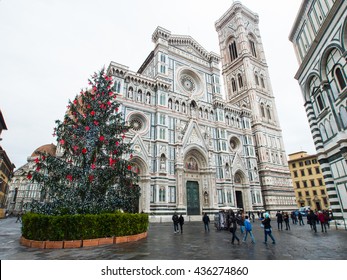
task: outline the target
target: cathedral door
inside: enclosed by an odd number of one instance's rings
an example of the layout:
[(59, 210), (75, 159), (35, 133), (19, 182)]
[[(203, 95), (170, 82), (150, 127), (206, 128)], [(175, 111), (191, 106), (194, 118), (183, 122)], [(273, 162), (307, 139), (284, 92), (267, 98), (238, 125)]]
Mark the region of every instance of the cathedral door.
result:
[(236, 198), (237, 208), (241, 208), (242, 209), (244, 208), (243, 205), (242, 193), (243, 192), (239, 191), (234, 192), (236, 193)]
[(199, 187), (198, 182), (194, 181), (187, 181), (186, 187), (187, 193), (187, 215), (200, 215), (200, 210), (199, 191)]

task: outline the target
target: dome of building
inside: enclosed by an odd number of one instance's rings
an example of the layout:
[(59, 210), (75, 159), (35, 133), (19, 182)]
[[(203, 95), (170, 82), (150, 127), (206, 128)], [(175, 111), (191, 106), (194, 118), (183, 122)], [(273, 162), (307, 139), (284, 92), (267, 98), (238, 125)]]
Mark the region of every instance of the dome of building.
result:
[(53, 156), (56, 154), (56, 149), (57, 149), (56, 145), (52, 144), (48, 144), (41, 146), (34, 151), (31, 156), (32, 157), (38, 156), (40, 152), (41, 153), (45, 153), (49, 154)]

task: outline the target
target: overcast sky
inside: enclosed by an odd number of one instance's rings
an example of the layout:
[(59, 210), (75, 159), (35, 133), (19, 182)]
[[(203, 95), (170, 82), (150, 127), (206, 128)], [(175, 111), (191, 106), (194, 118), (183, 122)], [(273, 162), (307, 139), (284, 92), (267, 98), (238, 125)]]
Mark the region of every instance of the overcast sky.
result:
[[(232, 4), (233, 0), (176, 0), (172, 1), (160, 0), (123, 0), (0, 0), (0, 105), (8, 130), (3, 131), (1, 145), (17, 168), (26, 163), (27, 158), (35, 149), (44, 144), (55, 143), (55, 139), (52, 135), (56, 120), (63, 118), (68, 103), (81, 89), (87, 87), (87, 80), (92, 74), (113, 61), (128, 66), (130, 70), (137, 71), (154, 46), (151, 40), (151, 36), (157, 26), (162, 26), (175, 34), (191, 36), (208, 51), (219, 53), (218, 39), (214, 24)], [(282, 130), (287, 155), (303, 149), (312, 154), (316, 153), (309, 128), (298, 83), (294, 78), (298, 65), (292, 45), (287, 39), (302, 0), (242, 0), (243, 4), (260, 16), (259, 25)]]

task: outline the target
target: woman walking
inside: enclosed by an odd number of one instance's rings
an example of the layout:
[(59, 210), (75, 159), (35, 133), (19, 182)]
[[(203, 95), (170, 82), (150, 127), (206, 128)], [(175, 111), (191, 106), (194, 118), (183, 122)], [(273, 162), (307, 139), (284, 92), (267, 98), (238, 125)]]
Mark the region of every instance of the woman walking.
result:
[(273, 236), (272, 237), (272, 232), (271, 223), (270, 225), (271, 220), (269, 214), (267, 213), (266, 212), (264, 216), (265, 218), (262, 222), (262, 223), (264, 227), (264, 231), (265, 239), (264, 244), (267, 244), (267, 236), (269, 236), (272, 240), (273, 242), (271, 243), (275, 244), (275, 240)]

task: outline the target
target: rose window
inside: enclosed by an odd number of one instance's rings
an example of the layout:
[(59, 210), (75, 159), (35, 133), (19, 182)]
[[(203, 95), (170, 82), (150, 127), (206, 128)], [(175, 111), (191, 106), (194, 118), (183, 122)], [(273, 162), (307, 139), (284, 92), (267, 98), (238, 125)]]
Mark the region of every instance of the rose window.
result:
[(130, 122), (130, 124), (131, 128), (135, 131), (140, 131), (143, 127), (143, 123), (141, 119), (137, 118), (133, 118)]

